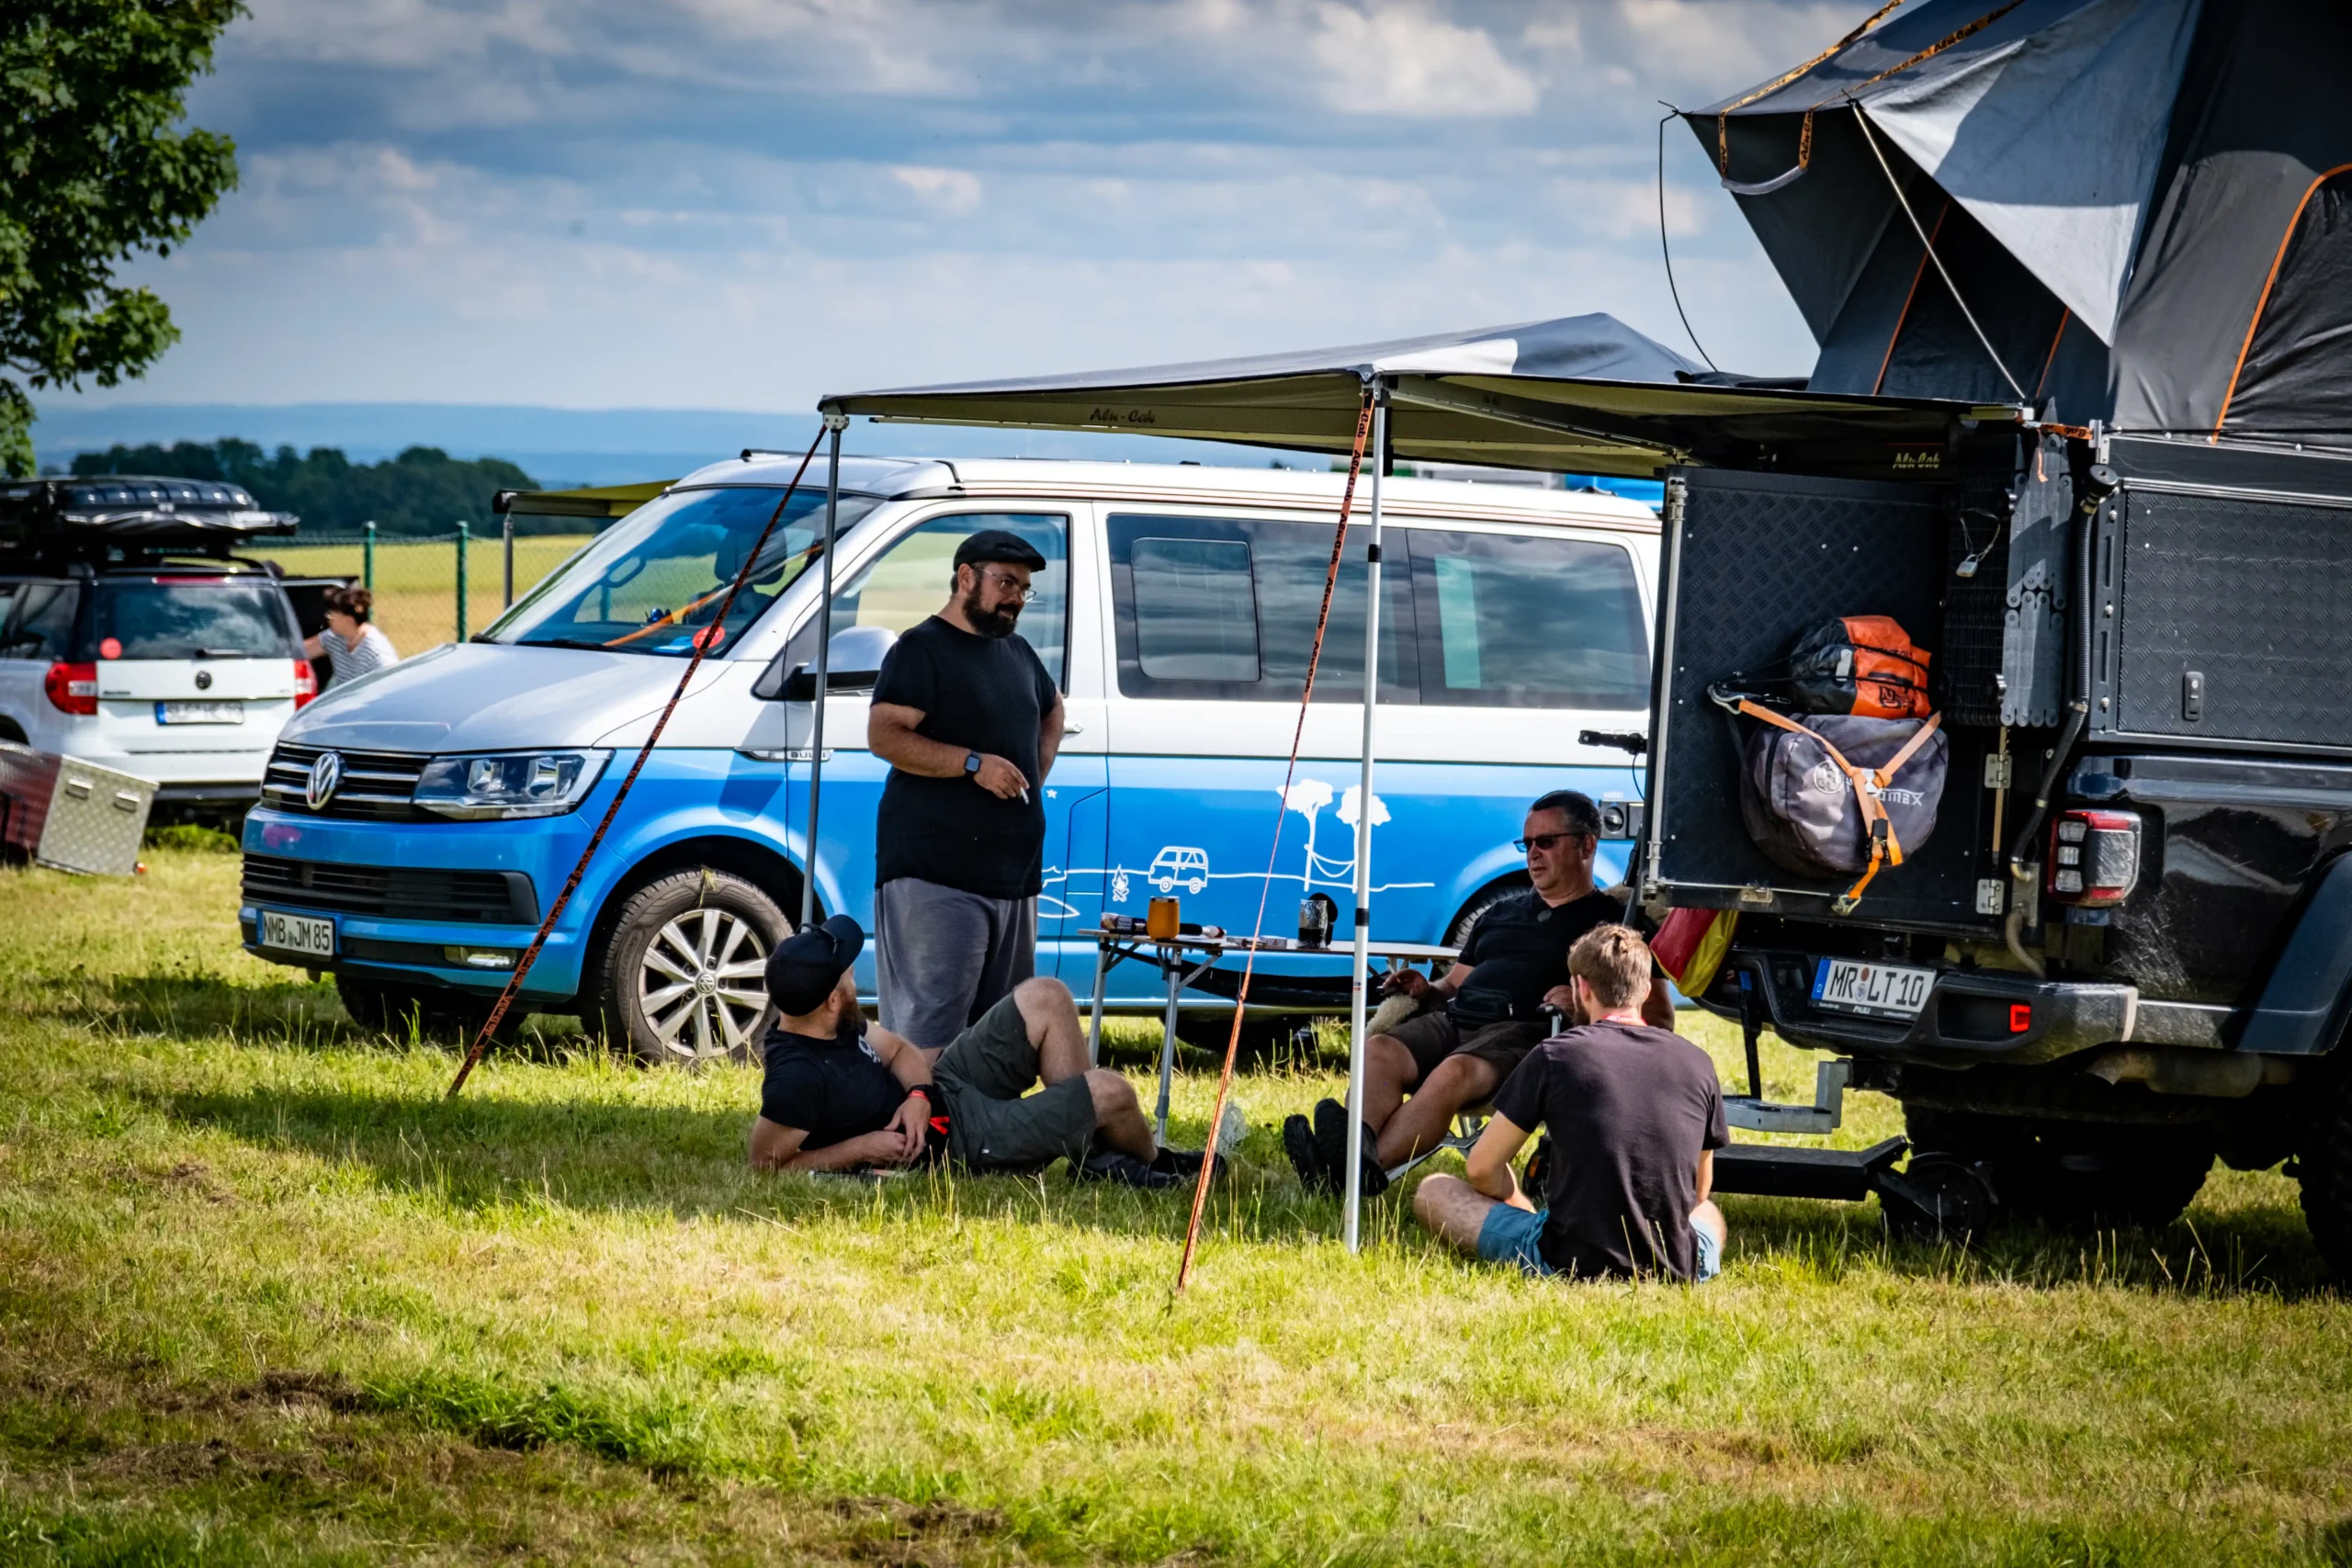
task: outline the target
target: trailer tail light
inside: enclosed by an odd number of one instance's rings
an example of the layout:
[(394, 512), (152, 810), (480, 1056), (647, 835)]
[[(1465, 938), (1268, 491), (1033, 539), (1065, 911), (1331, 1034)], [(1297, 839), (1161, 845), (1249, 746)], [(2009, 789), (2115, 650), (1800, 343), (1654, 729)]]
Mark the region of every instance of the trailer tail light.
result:
[(2083, 809), (2064, 812), (2053, 820), (2044, 890), (2054, 901), (2080, 907), (2103, 908), (2122, 904), (2136, 886), (2142, 852), (2143, 823), (2136, 814), (2122, 811)]
[(317, 696), (318, 689), (316, 673), (311, 664), (305, 659), (297, 659), (293, 660), (294, 677), (294, 705), (297, 711)]
[(44, 677), (43, 691), (51, 706), (67, 715), (94, 716), (98, 712), (98, 679), (95, 662), (60, 662), (52, 664)]

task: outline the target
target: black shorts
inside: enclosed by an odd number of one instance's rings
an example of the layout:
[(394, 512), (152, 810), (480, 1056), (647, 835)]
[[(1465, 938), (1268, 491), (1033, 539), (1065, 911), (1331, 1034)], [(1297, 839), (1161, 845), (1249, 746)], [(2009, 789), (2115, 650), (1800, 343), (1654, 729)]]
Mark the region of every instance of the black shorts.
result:
[(1506, 1080), (1529, 1053), (1549, 1034), (1549, 1025), (1536, 1021), (1511, 1021), (1464, 1028), (1442, 1007), (1423, 1011), (1388, 1032), (1410, 1052), (1421, 1081), (1442, 1061), (1458, 1053), (1490, 1063)]
[(1007, 995), (959, 1033), (936, 1060), (933, 1076), (948, 1100), (950, 1156), (974, 1172), (1035, 1170), (1065, 1156), (1075, 1163), (1086, 1157), (1096, 1123), (1091, 1091), (1082, 1074), (1029, 1094), (1040, 1077), (1040, 1063), (1013, 996)]

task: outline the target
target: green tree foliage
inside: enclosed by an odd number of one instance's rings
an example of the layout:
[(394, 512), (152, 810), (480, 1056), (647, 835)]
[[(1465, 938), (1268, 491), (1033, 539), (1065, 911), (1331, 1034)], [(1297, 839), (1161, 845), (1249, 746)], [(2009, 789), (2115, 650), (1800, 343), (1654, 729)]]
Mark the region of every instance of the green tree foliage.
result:
[[(143, 372), (178, 336), (164, 302), (150, 290), (115, 283), (114, 269), (143, 250), (165, 256), (237, 182), (233, 144), (227, 137), (182, 125), (184, 90), (210, 65), (213, 39), (244, 7), (236, 0), (7, 0), (0, 5), (0, 369), (21, 373), (33, 388), (114, 385)], [(17, 477), (33, 472), (32, 405), (24, 387), (0, 373), (0, 472)]]
[(481, 527), (492, 519), (491, 498), (497, 489), (537, 489), (533, 478), (512, 462), (492, 457), (461, 461), (435, 447), (413, 446), (379, 464), (353, 464), (339, 448), (313, 447), (306, 457), (283, 445), (272, 455), (254, 443), (231, 438), (209, 445), (190, 442), (133, 447), (119, 445), (103, 453), (83, 453), (73, 460), (74, 475), (133, 474), (223, 480), (246, 488), (265, 508), (300, 514), (303, 535), (349, 532), (373, 519), (382, 535), (447, 532), (461, 518)]

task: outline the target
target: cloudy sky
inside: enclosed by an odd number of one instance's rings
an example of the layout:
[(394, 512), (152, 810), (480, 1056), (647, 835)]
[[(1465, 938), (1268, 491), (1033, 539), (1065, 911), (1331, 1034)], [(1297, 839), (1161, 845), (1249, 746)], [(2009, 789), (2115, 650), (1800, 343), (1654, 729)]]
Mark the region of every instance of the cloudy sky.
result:
[[(1864, 7), (1739, 0), (254, 0), (189, 103), (195, 120), (237, 138), (243, 181), (186, 251), (136, 269), (170, 300), (185, 339), (147, 378), (83, 402), (363, 400), (790, 410), (831, 389), (1139, 363), (1341, 342), (1605, 310), (1686, 352), (1657, 258), (1656, 100), (1699, 106), (1764, 78), (1824, 47)], [(1724, 366), (1790, 374), (1809, 367), (1813, 345), (1688, 130), (1668, 127), (1666, 203), (1685, 301), (1707, 349)]]

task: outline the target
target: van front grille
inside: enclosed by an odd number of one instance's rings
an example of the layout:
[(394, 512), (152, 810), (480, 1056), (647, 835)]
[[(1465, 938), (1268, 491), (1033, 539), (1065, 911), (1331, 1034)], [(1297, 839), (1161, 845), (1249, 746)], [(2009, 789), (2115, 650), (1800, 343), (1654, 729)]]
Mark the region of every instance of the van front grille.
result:
[(247, 853), (243, 862), (242, 889), (245, 901), (277, 908), (311, 908), (388, 919), (536, 925), (540, 918), (535, 890), (527, 874), (517, 872), (458, 871), (435, 868), (383, 868)]
[(411, 797), (419, 778), (431, 758), (419, 754), (337, 750), (343, 764), (337, 789), (324, 807), (314, 812), (306, 802), (306, 791), (313, 765), (325, 748), (280, 742), (271, 756), (262, 786), (263, 803), (279, 810), (335, 818), (386, 820), (441, 820), (413, 807)]

